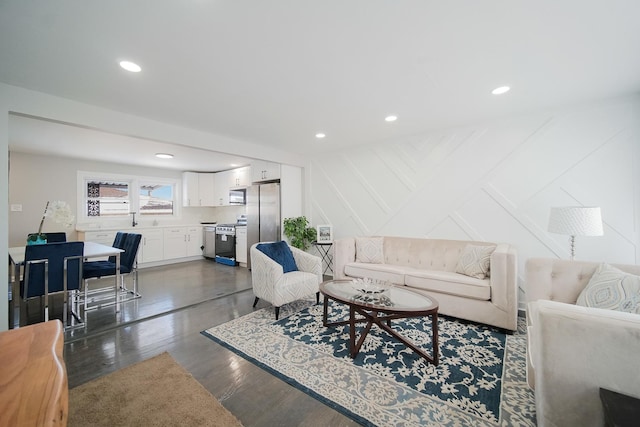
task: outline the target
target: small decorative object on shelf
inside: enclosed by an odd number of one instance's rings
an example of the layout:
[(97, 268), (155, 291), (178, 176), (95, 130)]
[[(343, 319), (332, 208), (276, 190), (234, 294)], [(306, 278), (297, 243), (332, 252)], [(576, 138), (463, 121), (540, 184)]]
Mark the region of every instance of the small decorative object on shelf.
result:
[(50, 202), (48, 200), (39, 226), (38, 232), (29, 234), (27, 240), (27, 245), (43, 244), (47, 244), (47, 238), (45, 233), (42, 233), (42, 229), (44, 224), (45, 218), (50, 217), (53, 221), (62, 225), (67, 228), (73, 225), (75, 218), (72, 214), (70, 206), (65, 201), (56, 201)]
[(333, 229), (331, 225), (318, 225), (317, 228), (317, 242), (320, 243), (331, 243), (333, 240)]

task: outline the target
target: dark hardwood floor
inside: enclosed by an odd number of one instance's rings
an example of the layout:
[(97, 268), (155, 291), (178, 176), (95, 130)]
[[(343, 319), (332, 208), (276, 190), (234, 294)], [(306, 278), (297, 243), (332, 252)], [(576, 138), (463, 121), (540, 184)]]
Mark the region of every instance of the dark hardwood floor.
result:
[[(208, 260), (204, 260), (140, 270), (139, 277), (141, 298), (126, 303), (118, 316), (112, 306), (90, 312), (86, 328), (66, 333), (65, 341), (65, 358), (70, 388), (167, 351), (246, 426), (354, 426), (358, 424), (202, 335), (201, 331), (251, 312), (254, 297), (251, 288), (250, 272), (243, 268), (220, 265)], [(268, 307), (267, 303), (261, 301), (256, 309)]]

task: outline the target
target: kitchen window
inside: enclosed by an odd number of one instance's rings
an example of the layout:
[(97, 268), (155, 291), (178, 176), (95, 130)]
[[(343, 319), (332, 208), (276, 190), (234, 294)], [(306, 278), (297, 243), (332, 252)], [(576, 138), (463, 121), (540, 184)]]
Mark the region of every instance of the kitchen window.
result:
[(131, 202), (128, 182), (120, 182), (96, 180), (86, 180), (86, 187), (85, 215), (88, 217), (109, 217), (128, 216), (130, 211)]
[(84, 172), (78, 171), (78, 219), (83, 221), (98, 222), (127, 218), (134, 212), (142, 217), (156, 218), (161, 217), (178, 217), (177, 208), (177, 199), (180, 195), (176, 191), (179, 181), (175, 179), (129, 176), (110, 174)]
[(148, 181), (150, 182), (141, 183), (139, 189), (139, 211), (141, 216), (173, 215), (175, 203), (174, 190), (175, 186), (171, 184), (165, 184)]

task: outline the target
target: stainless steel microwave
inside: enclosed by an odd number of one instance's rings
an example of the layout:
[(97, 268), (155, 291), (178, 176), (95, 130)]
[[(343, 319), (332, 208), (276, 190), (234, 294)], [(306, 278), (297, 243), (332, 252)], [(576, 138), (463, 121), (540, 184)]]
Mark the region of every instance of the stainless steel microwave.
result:
[(230, 204), (239, 205), (246, 205), (246, 189), (237, 189), (233, 190), (230, 190), (229, 195), (229, 202)]

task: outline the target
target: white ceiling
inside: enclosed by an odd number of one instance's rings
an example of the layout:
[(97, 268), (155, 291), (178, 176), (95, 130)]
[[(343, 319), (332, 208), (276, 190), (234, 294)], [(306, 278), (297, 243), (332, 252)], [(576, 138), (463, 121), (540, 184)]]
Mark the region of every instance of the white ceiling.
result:
[[(312, 1), (290, 0), (156, 0), (152, 1), (6, 0), (0, 2), (0, 81), (11, 84), (147, 118), (302, 154), (339, 149), (352, 145), (402, 138), (436, 128), (454, 126), (640, 91), (640, 2), (636, 0), (445, 1), (439, 0), (334, 0)], [(27, 150), (26, 132), (12, 120), (10, 129), (13, 148)], [(136, 75), (123, 71), (117, 64), (123, 58), (139, 63), (144, 70)], [(513, 90), (499, 97), (489, 94), (493, 88), (506, 84)], [(72, 145), (75, 155), (92, 148), (88, 145)], [(394, 124), (383, 121), (391, 113), (400, 117)], [(313, 136), (319, 131), (328, 134), (321, 142)], [(201, 150), (193, 158), (203, 158)], [(137, 145), (150, 143), (137, 139)]]
[[(87, 159), (98, 161), (186, 171), (220, 171), (251, 164), (251, 159), (201, 149), (100, 131), (83, 127), (16, 115), (11, 115), (9, 119), (10, 144), (9, 149), (13, 151)], [(175, 157), (169, 160), (155, 157), (156, 153), (172, 153)]]

